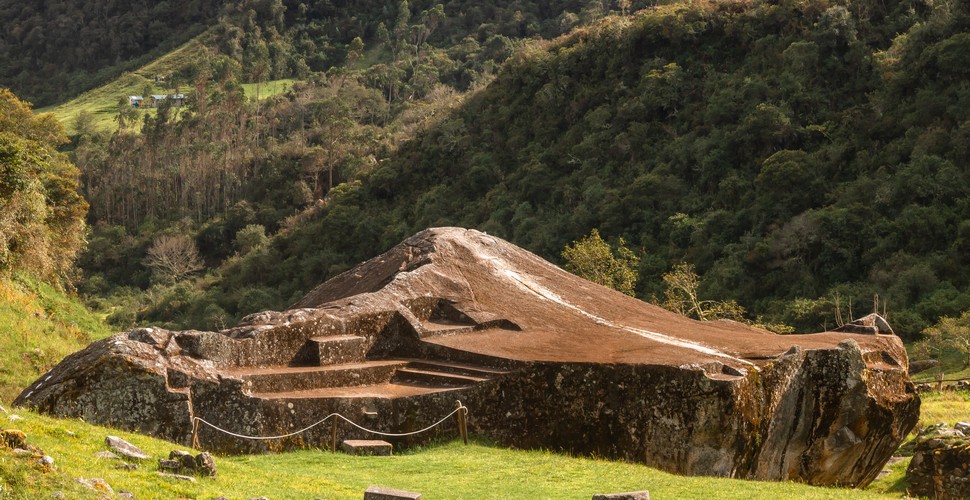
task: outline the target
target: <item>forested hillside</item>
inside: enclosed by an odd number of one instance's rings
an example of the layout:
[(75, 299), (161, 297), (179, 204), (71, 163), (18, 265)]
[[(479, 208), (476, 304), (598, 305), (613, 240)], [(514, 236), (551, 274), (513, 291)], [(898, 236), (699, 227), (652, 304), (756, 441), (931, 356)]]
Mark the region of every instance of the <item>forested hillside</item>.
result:
[(481, 228), (555, 259), (564, 245), (596, 227), (612, 238), (622, 237), (642, 249), (640, 297), (660, 295), (660, 275), (681, 260), (697, 265), (707, 296), (735, 299), (753, 311), (807, 330), (833, 325), (833, 297), (840, 296), (843, 308), (865, 313), (877, 293), (900, 333), (912, 336), (935, 319), (970, 307), (967, 252), (967, 165), (965, 58), (970, 53), (967, 12), (959, 4), (812, 1), (808, 2), (704, 3), (670, 6), (580, 29), (548, 47), (529, 50), (505, 65), (497, 80), (355, 184), (346, 185), (264, 249), (232, 263), (205, 296), (217, 298), (260, 286), (283, 303), (329, 276), (426, 226), (454, 224)]
[[(62, 0), (37, 3), (0, 0), (0, 25), (5, 26), (0, 36), (0, 86), (10, 87), (17, 95), (41, 107), (60, 102), (147, 63), (210, 28), (219, 34), (218, 48), (256, 71), (249, 77), (255, 80), (283, 74), (306, 76), (308, 71), (324, 71), (344, 61), (350, 42), (358, 36), (365, 40), (390, 39), (403, 33), (419, 46), (427, 41), (439, 47), (455, 45), (471, 34), (483, 41), (492, 37), (517, 38), (558, 35), (583, 21), (602, 16), (613, 8), (609, 2), (572, 0), (553, 2), (547, 0), (475, 2), (460, 0), (439, 3), (427, 0), (398, 1), (370, 0), (360, 2), (280, 0), (149, 2), (126, 2)], [(415, 13), (430, 12), (420, 24), (399, 24), (401, 7)], [(625, 9), (637, 8), (628, 0), (624, 0)], [(493, 49), (501, 50), (500, 39), (494, 40)]]
[[(487, 4), (400, 2), (379, 6), (317, 4), (312, 8), (275, 1), (251, 0), (226, 6), (218, 24), (197, 41), (210, 46), (170, 77), (193, 95), (186, 106), (139, 110), (123, 102), (117, 105), (117, 132), (105, 133), (80, 114), (74, 121), (73, 157), (82, 170), (82, 193), (91, 202), (89, 247), (80, 263), (87, 277), (78, 286), (92, 300), (116, 309), (119, 327), (148, 319), (200, 325), (223, 325), (245, 311), (283, 305), (297, 292), (253, 286), (217, 300), (194, 298), (200, 287), (216, 279), (214, 274), (192, 281), (203, 267), (210, 269), (259, 247), (283, 226), (298, 224), (298, 214), (331, 198), (333, 188), (354, 182), (392, 158), (396, 149), (458, 106), (466, 94), (487, 84), (505, 61), (537, 36), (561, 34), (585, 22), (595, 22), (607, 13), (604, 4), (521, 2)], [(149, 256), (159, 254), (161, 241), (189, 251), (179, 272), (160, 271)], [(280, 78), (297, 79), (289, 92), (266, 98), (263, 84)]]
[[(93, 226), (79, 287), (92, 303), (113, 308), (117, 327), (152, 321), (174, 326), (217, 328), (259, 309), (285, 307), (311, 287), (430, 225), (458, 225), (481, 228), (558, 262), (563, 247), (596, 228), (613, 243), (623, 239), (640, 254), (638, 296), (648, 301), (663, 295), (663, 275), (682, 262), (696, 267), (705, 298), (737, 301), (755, 316), (808, 331), (832, 327), (838, 312), (860, 316), (878, 304), (903, 336), (913, 336), (939, 318), (970, 309), (970, 232), (967, 178), (966, 54), (970, 54), (967, 8), (961, 4), (915, 0), (841, 2), (837, 0), (673, 3), (653, 6), (635, 2), (407, 3), (355, 5), (251, 0), (223, 8), (208, 53), (174, 76), (197, 96), (186, 108), (140, 114), (122, 106), (116, 134), (80, 129), (73, 145)], [(258, 101), (245, 98), (240, 83), (298, 77), (290, 92)], [(174, 265), (164, 252), (182, 256)]]

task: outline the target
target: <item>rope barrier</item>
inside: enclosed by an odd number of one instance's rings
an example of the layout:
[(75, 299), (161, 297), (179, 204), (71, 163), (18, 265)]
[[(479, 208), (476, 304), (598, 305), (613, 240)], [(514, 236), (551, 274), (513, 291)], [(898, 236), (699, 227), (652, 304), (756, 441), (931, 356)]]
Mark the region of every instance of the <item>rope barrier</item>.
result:
[(197, 427), (198, 423), (203, 423), (212, 428), (218, 431), (231, 436), (243, 439), (258, 440), (268, 440), (281, 439), (297, 435), (307, 431), (325, 422), (332, 417), (337, 417), (357, 428), (363, 431), (381, 436), (392, 437), (404, 437), (419, 434), (428, 431), (441, 424), (460, 411), (464, 415), (468, 415), (468, 409), (459, 402), (457, 408), (447, 415), (431, 425), (420, 430), (404, 433), (388, 433), (366, 428), (358, 424), (338, 413), (332, 413), (320, 420), (302, 429), (286, 434), (275, 436), (252, 436), (235, 433), (219, 427), (207, 421), (200, 417), (193, 417), (196, 428), (194, 432), (197, 438)]

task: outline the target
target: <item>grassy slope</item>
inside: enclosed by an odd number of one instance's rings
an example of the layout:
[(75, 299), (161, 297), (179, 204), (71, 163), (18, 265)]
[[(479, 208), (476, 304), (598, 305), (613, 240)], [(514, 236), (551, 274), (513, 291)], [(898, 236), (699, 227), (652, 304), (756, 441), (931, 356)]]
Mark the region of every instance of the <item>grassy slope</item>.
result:
[(86, 310), (80, 303), (49, 285), (24, 278), (13, 280), (0, 280), (0, 403), (7, 404), (26, 386), (65, 356), (81, 348), (91, 341), (109, 335), (111, 331), (101, 318)]
[[(208, 34), (202, 34), (169, 53), (144, 66), (133, 72), (125, 73), (117, 79), (83, 94), (67, 102), (53, 106), (37, 109), (38, 113), (51, 112), (63, 124), (69, 135), (76, 133), (74, 127), (75, 119), (81, 111), (90, 112), (94, 117), (95, 126), (101, 130), (114, 131), (117, 127), (117, 118), (119, 99), (131, 95), (142, 95), (146, 84), (151, 84), (155, 93), (172, 93), (174, 89), (153, 82), (154, 75), (169, 75), (187, 66), (206, 50), (205, 43)], [(283, 79), (260, 83), (259, 94), (261, 100), (289, 90), (295, 80)], [(246, 96), (255, 98), (256, 93), (256, 84), (242, 84)], [(143, 113), (155, 113), (154, 109), (147, 108), (139, 111)], [(180, 91), (184, 93), (190, 92), (184, 83)]]
[(126, 73), (111, 82), (91, 90), (65, 103), (38, 109), (37, 113), (52, 112), (64, 126), (69, 134), (73, 134), (74, 120), (81, 110), (94, 114), (96, 127), (107, 130), (114, 130), (117, 126), (116, 120), (119, 98), (142, 94), (146, 84), (152, 84), (155, 91), (159, 93), (171, 93), (171, 89), (154, 84), (153, 79), (155, 75), (169, 75), (192, 62), (205, 50), (203, 41), (208, 35), (202, 34), (169, 53), (144, 66), (133, 72)]
[(58, 420), (26, 412), (17, 412), (24, 418), (15, 423), (28, 434), (28, 441), (54, 458), (58, 471), (42, 473), (26, 459), (13, 457), (9, 452), (0, 451), (0, 458), (12, 465), (1, 473), (12, 497), (46, 497), (55, 490), (75, 491), (71, 481), (78, 477), (103, 477), (115, 490), (129, 490), (138, 498), (211, 498), (222, 495), (232, 498), (249, 498), (262, 495), (272, 498), (359, 498), (367, 486), (378, 485), (421, 492), (426, 498), (588, 498), (595, 493), (649, 489), (655, 498), (708, 498), (716, 491), (716, 498), (845, 498), (885, 498), (877, 493), (812, 487), (799, 484), (682, 477), (656, 471), (640, 465), (572, 457), (540, 451), (514, 451), (478, 443), (465, 446), (456, 441), (390, 457), (352, 457), (313, 449), (277, 455), (217, 457), (218, 478), (189, 483), (157, 477), (157, 461), (145, 461), (137, 471), (129, 472), (113, 469), (117, 462), (93, 459), (94, 452), (104, 450), (104, 436), (116, 433), (156, 457), (168, 455), (169, 451), (178, 447), (166, 442), (87, 424), (76, 420)]

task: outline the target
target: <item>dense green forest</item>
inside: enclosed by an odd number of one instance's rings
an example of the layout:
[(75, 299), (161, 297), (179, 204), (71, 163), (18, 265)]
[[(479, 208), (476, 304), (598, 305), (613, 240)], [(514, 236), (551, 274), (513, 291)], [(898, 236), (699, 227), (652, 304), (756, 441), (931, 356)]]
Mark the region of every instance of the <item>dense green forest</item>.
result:
[(203, 31), (216, 20), (222, 3), (198, 0), (171, 2), (92, 0), (64, 0), (37, 2), (24, 2), (16, 0), (0, 0), (0, 23), (4, 28), (0, 33), (0, 86), (9, 87), (20, 97), (41, 106), (63, 101), (83, 91), (116, 77), (123, 71), (133, 69), (170, 50)]
[(661, 295), (661, 275), (682, 260), (697, 266), (705, 295), (735, 300), (754, 313), (807, 330), (834, 326), (834, 297), (841, 297), (843, 310), (871, 311), (876, 294), (900, 333), (912, 336), (938, 318), (970, 307), (966, 253), (966, 101), (970, 97), (964, 84), (968, 16), (962, 5), (913, 2), (814, 2), (676, 4), (580, 29), (548, 46), (531, 48), (509, 61), (492, 84), (402, 147), (390, 159), (340, 190), (261, 250), (234, 261), (200, 298), (224, 299), (244, 290), (284, 303), (321, 280), (427, 226), (452, 224), (482, 228), (555, 260), (564, 246), (595, 227), (608, 237), (623, 238), (641, 249), (639, 296), (648, 299)]
[[(380, 2), (357, 4), (249, 0), (225, 5), (210, 29), (210, 52), (174, 76), (196, 96), (187, 107), (143, 115), (121, 106), (118, 131), (110, 134), (78, 127), (70, 149), (79, 169), (91, 227), (77, 286), (90, 303), (109, 311), (118, 328), (151, 321), (174, 327), (220, 328), (259, 308), (283, 308), (320, 282), (430, 226), (457, 225), (484, 229), (559, 263), (563, 249), (595, 228), (612, 243), (624, 241), (638, 256), (637, 297), (661, 302), (665, 275), (683, 263), (697, 269), (702, 297), (739, 303), (751, 317), (808, 331), (834, 327), (836, 313), (861, 315), (879, 304), (899, 333), (912, 338), (939, 318), (970, 310), (970, 195), (967, 179), (970, 22), (966, 6), (956, 2), (899, 1), (617, 2)], [(265, 100), (246, 99), (239, 84), (298, 77), (291, 91)]]

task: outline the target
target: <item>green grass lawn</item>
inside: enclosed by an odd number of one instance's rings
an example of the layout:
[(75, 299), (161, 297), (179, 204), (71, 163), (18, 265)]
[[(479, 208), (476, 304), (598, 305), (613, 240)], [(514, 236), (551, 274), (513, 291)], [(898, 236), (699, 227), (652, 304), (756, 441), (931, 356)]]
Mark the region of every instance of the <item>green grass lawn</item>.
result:
[[(49, 498), (56, 491), (63, 491), (70, 498), (83, 498), (84, 489), (73, 483), (75, 478), (102, 478), (115, 490), (129, 490), (138, 498), (212, 498), (222, 495), (235, 499), (265, 496), (275, 500), (289, 498), (360, 498), (367, 487), (375, 485), (420, 492), (427, 498), (457, 498), (520, 499), (524, 498), (587, 499), (596, 493), (649, 489), (653, 498), (702, 499), (715, 498), (899, 498), (879, 492), (812, 487), (803, 484), (676, 476), (635, 464), (575, 457), (542, 451), (509, 450), (478, 441), (466, 446), (456, 441), (403, 452), (391, 457), (356, 457), (315, 450), (263, 455), (217, 456), (218, 476), (214, 479), (200, 478), (194, 483), (158, 477), (156, 459), (143, 462), (135, 472), (115, 469), (117, 461), (93, 458), (96, 452), (105, 450), (104, 437), (117, 434), (155, 457), (167, 457), (171, 449), (188, 449), (148, 437), (87, 424), (78, 420), (55, 419), (25, 411), (16, 412), (23, 418), (12, 423), (28, 434), (28, 441), (54, 458), (55, 471), (43, 472), (27, 458), (14, 457), (9, 450), (0, 450), (0, 485), (10, 498)], [(13, 426), (0, 415), (0, 426)]]
[(921, 394), (922, 403), (920, 417), (917, 428), (920, 429), (926, 426), (943, 422), (952, 425), (960, 421), (970, 421), (970, 393), (953, 391), (940, 393), (934, 392)]
[[(297, 80), (293, 79), (282, 79), (262, 82), (258, 86), (258, 97), (261, 100), (283, 93), (291, 89), (293, 85)], [(253, 83), (241, 84), (247, 98), (255, 99), (257, 95), (257, 84)]]

